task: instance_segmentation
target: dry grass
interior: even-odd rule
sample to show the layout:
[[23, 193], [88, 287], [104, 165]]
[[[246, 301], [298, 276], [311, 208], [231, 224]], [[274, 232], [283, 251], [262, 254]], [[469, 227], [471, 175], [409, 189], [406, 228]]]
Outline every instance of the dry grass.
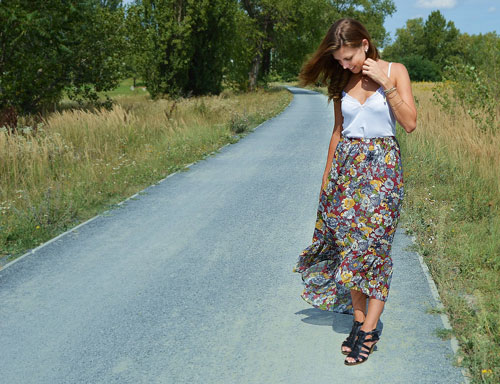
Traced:
[[235, 95], [227, 91], [218, 96], [173, 100], [150, 101], [146, 95], [121, 97], [112, 110], [91, 112], [79, 110], [69, 110], [52, 114], [36, 132], [24, 128], [25, 134], [10, 135], [0, 130], [0, 266], [31, 248], [120, 201], [190, 163], [206, 156], [228, 143], [235, 142], [243, 134], [284, 109], [292, 98], [288, 91], [262, 91]]
[[406, 194], [403, 208], [402, 225], [417, 236], [416, 249], [423, 255], [436, 283], [462, 350], [456, 361], [468, 368], [474, 382], [496, 383], [500, 381], [500, 277], [500, 130], [493, 127], [488, 133], [482, 132], [464, 112], [457, 111], [453, 113], [442, 111], [432, 96], [432, 84], [414, 84], [414, 93], [418, 102], [418, 128], [409, 136], [400, 128], [398, 134], [402, 150], [405, 175]]

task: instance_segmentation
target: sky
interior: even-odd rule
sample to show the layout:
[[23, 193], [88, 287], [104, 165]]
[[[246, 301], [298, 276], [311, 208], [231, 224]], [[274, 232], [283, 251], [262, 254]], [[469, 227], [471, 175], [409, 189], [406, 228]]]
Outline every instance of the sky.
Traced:
[[475, 34], [491, 32], [495, 31], [500, 34], [500, 0], [393, 0], [396, 6], [396, 12], [390, 17], [386, 18], [384, 25], [386, 31], [390, 33], [392, 38], [395, 38], [396, 29], [406, 26], [406, 20], [421, 17], [425, 20], [432, 11], [439, 10], [447, 21], [453, 21], [455, 25], [462, 33]]

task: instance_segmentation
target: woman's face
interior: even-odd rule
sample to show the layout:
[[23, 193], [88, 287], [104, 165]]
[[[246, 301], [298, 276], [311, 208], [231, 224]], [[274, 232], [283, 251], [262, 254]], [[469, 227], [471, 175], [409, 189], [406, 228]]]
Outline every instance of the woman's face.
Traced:
[[337, 50], [333, 52], [334, 59], [338, 61], [341, 66], [345, 69], [349, 69], [352, 73], [361, 73], [363, 64], [366, 59], [366, 52], [365, 52], [368, 48], [368, 42], [364, 39], [362, 45], [358, 47], [343, 46]]

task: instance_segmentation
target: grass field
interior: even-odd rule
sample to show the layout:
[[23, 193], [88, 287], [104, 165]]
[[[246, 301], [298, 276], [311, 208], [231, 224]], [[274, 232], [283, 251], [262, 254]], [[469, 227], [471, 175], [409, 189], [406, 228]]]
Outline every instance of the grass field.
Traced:
[[[275, 88], [249, 93], [235, 94], [225, 90], [221, 95], [185, 99], [152, 101], [142, 89], [130, 91], [131, 80], [123, 83], [120, 97], [115, 95], [116, 103], [112, 110], [88, 111], [63, 107], [60, 112], [52, 113], [35, 132], [30, 128], [19, 129], [24, 134], [10, 135], [4, 130], [0, 132], [0, 267], [30, 249], [121, 201], [172, 173], [183, 169], [185, 165], [203, 158], [227, 144], [235, 142], [253, 128], [283, 110], [289, 103], [292, 97], [288, 91]], [[30, 127], [30, 121], [21, 121], [22, 125]]]
[[422, 255], [430, 269], [460, 345], [461, 352], [457, 359], [458, 363], [468, 368], [474, 383], [500, 383], [500, 142], [500, 130], [493, 127], [489, 132], [482, 132], [465, 112], [454, 112], [442, 111], [432, 97], [432, 84], [418, 83], [414, 85], [414, 93], [418, 102], [418, 127], [410, 136], [399, 128], [398, 137], [402, 152], [406, 190], [401, 225], [417, 237], [416, 250]]

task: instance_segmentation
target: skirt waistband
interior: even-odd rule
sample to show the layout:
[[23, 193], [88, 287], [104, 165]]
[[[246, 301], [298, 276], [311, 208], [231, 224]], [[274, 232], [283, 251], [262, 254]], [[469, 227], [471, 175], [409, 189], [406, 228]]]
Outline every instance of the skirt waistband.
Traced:
[[355, 137], [351, 137], [341, 136], [341, 141], [342, 139], [352, 141], [368, 142], [378, 140], [382, 141], [385, 140], [394, 140], [397, 138], [394, 136], [389, 136], [377, 137], [369, 138]]

